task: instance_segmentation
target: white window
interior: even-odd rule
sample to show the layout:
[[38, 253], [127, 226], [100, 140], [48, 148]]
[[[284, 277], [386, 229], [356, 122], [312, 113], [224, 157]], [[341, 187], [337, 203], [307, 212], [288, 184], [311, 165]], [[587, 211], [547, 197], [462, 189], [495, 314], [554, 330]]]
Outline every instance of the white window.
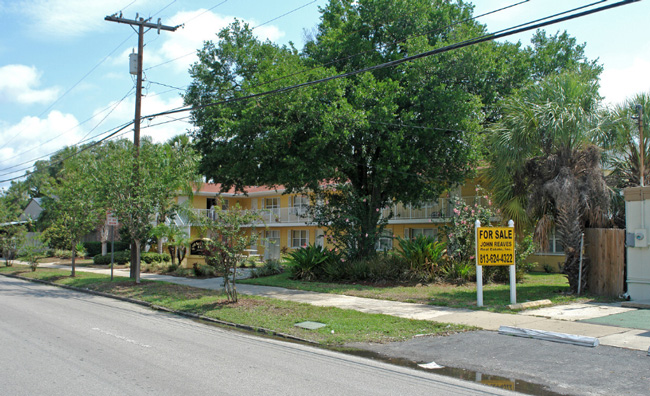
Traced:
[[380, 251], [385, 251], [392, 250], [393, 246], [393, 237], [392, 230], [384, 230], [375, 245], [375, 250]]
[[279, 202], [279, 198], [275, 197], [277, 198], [265, 198], [264, 201], [264, 208], [267, 209], [277, 209], [280, 207]]
[[438, 232], [439, 231], [435, 228], [412, 228], [411, 230], [410, 228], [410, 233], [409, 237], [410, 239], [414, 239], [418, 237], [420, 235], [422, 235], [430, 237], [436, 237]]
[[225, 211], [229, 209], [229, 200], [223, 199], [221, 202], [221, 208], [224, 212]]
[[291, 247], [294, 248], [306, 247], [308, 245], [309, 241], [309, 232], [306, 230], [292, 230], [291, 233]]
[[307, 211], [309, 204], [309, 200], [307, 196], [297, 195], [292, 197], [292, 209], [293, 207], [295, 213], [298, 214], [303, 214]]
[[554, 227], [548, 239], [548, 249], [544, 250], [540, 250], [539, 253], [552, 254], [564, 254], [564, 249], [562, 245], [559, 237]]

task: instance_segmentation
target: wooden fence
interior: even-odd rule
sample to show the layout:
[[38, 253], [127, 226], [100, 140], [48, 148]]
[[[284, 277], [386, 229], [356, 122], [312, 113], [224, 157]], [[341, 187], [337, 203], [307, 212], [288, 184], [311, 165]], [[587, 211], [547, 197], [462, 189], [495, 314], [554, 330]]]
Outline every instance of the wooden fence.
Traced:
[[616, 297], [623, 293], [624, 289], [625, 245], [625, 230], [621, 229], [600, 229], [594, 228], [585, 230], [585, 253], [589, 260], [590, 265], [588, 279], [588, 292], [598, 295]]

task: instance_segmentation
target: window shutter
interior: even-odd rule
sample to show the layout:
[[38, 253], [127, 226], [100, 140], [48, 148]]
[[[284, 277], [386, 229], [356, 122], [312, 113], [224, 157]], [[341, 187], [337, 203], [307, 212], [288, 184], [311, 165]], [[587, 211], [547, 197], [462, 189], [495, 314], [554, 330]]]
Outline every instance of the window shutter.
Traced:
[[410, 229], [408, 228], [404, 228], [404, 239], [410, 239]]

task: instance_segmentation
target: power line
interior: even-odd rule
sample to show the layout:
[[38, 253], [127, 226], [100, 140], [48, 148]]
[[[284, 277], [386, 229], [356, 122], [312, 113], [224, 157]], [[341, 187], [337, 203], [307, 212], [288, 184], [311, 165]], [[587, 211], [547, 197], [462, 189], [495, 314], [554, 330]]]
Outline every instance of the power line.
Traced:
[[316, 2], [318, 0], [314, 0], [309, 3], [303, 5], [285, 13], [277, 17], [267, 21], [252, 28], [251, 31], [274, 21], [290, 14]]
[[[132, 37], [130, 35], [116, 47], [105, 57], [98, 63], [87, 72], [83, 77], [67, 90], [36, 117], [40, 118], [48, 111], [57, 103], [62, 99], [74, 89], [111, 56], [125, 43]], [[24, 128], [16, 134], [5, 142], [0, 148], [1, 149], [5, 147], [18, 136], [24, 132]]]
[[[97, 145], [113, 136], [122, 131], [135, 122], [131, 121], [130, 122], [123, 124], [115, 131], [111, 133], [107, 136], [88, 146], [84, 148], [76, 153], [62, 159], [47, 165], [50, 167], [59, 163], [77, 154]], [[28, 176], [35, 172], [26, 172], [25, 174], [4, 180], [0, 180], [0, 183], [3, 183], [19, 179]], [[3, 176], [16, 173], [25, 170], [35, 167], [32, 165], [25, 168], [10, 172], [2, 174], [0, 176]], [[44, 158], [49, 157], [57, 152], [54, 152], [38, 158], [32, 161], [37, 161]], [[104, 132], [98, 135], [108, 133]]]
[[[252, 30], [271, 22], [281, 18], [301, 9], [317, 1], [318, 0], [314, 0], [302, 6], [296, 8], [284, 14], [262, 23], [250, 29]], [[176, 61], [189, 56], [194, 55], [197, 51], [193, 51], [172, 59], [149, 67], [144, 71], [147, 71]], [[188, 22], [195, 19], [209, 11], [207, 10], [193, 19], [188, 20]], [[218, 4], [210, 9], [210, 10], [228, 1], [227, 0]]]
[[[537, 21], [547, 19], [552, 17], [547, 17], [506, 29], [501, 30], [502, 33], [492, 33], [472, 39], [442, 47], [411, 56], [357, 70], [303, 83], [245, 96], [237, 98], [233, 98], [194, 107], [183, 107], [149, 115], [141, 118], [152, 118], [184, 112], [204, 108], [237, 102], [291, 91], [291, 90], [314, 85], [367, 72], [395, 66], [400, 64], [477, 44], [502, 38], [574, 19], [622, 6], [627, 5], [640, 1], [641, 0], [624, 0], [619, 2], [544, 22], [532, 24]], [[17, 179], [24, 176], [18, 177], [6, 180], [0, 180], [1, 183]], [[116, 131], [100, 141], [100, 142], [120, 132]], [[591, 5], [604, 2], [600, 1]], [[578, 8], [589, 7], [590, 5]], [[560, 15], [565, 13], [556, 14]]]
[[[405, 38], [388, 43], [387, 45], [393, 45], [401, 43], [413, 38], [420, 37], [424, 35], [443, 31], [463, 23], [506, 10], [528, 2], [531, 0], [524, 0], [516, 3], [469, 18], [451, 24], [439, 29], [431, 30], [405, 37]], [[274, 82], [280, 81], [287, 78], [296, 76], [326, 67], [342, 61], [348, 60], [375, 51], [375, 48], [329, 61], [323, 64], [311, 68], [275, 78], [251, 87], [252, 89], [267, 85]], [[347, 37], [360, 31], [356, 30], [345, 36]], [[383, 26], [389, 22], [378, 25]], [[602, 0], [599, 2], [608, 1], [606, 0]]]
[[227, 2], [229, 0], [225, 0], [221, 2], [208, 9], [197, 15], [184, 22], [183, 25], [187, 24], [192, 21], [200, 17], [206, 13], [211, 11], [216, 8]]
[[[91, 130], [84, 138], [90, 133], [96, 129], [114, 110], [133, 90], [133, 87], [127, 93], [116, 105], [108, 106], [104, 109], [96, 114], [64, 132], [36, 146], [34, 146], [27, 150], [18, 153], [12, 157], [4, 159], [0, 161], [3, 163], [20, 156], [23, 154], [33, 151], [40, 147], [41, 147], [70, 132], [101, 114], [102, 113], [110, 109], [109, 113], [94, 127]], [[18, 164], [11, 167], [5, 168], [0, 169], [0, 171], [5, 171], [30, 162], [34, 160], [29, 160], [29, 161]], [[83, 140], [77, 143], [77, 144], [81, 143]]]
[[[363, 73], [396, 66], [404, 63], [420, 59], [450, 51], [502, 38], [574, 19], [611, 9], [617, 7], [634, 3], [642, 0], [624, 0], [617, 3], [605, 6], [540, 23], [532, 24], [537, 21], [546, 19], [551, 17], [542, 18], [532, 22], [518, 25], [512, 28], [504, 29], [496, 33], [491, 33], [472, 39], [427, 51], [414, 55], [368, 67], [347, 72], [324, 78], [253, 94], [247, 95], [237, 98], [226, 99], [208, 104], [193, 107], [187, 106], [159, 113], [148, 115], [147, 118], [173, 114], [220, 105], [239, 102], [246, 100], [287, 92], [297, 89], [352, 76]], [[601, 3], [601, 1], [593, 4]]]

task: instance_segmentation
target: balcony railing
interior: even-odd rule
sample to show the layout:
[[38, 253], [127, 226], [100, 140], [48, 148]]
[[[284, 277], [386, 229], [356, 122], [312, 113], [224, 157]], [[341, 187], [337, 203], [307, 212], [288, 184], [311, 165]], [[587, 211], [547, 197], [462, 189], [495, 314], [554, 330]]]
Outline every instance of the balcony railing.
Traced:
[[[391, 208], [394, 214], [390, 221], [405, 220], [443, 219], [450, 219], [454, 214], [450, 198], [439, 198], [438, 200], [424, 204], [420, 206], [414, 205], [406, 205], [400, 204], [394, 205], [389, 209], [385, 209], [381, 212], [383, 216], [389, 216]], [[473, 207], [477, 203], [483, 205], [487, 203], [483, 197], [470, 196], [462, 198], [469, 207]]]
[[[392, 208], [393, 216], [390, 221], [418, 220], [437, 219], [444, 221], [454, 216], [453, 207], [450, 203], [451, 199], [447, 198], [441, 198], [435, 201], [420, 206], [414, 205], [407, 205], [397, 204], [385, 209], [381, 212], [383, 217], [389, 216]], [[310, 223], [314, 220], [308, 213], [308, 208], [304, 207], [290, 207], [288, 208], [270, 208], [257, 210], [263, 222], [270, 226], [277, 223]], [[468, 207], [473, 207], [477, 203], [485, 205], [487, 203], [483, 197], [470, 196], [472, 197], [462, 197]], [[211, 209], [193, 209], [197, 215], [215, 219], [219, 212]], [[189, 219], [178, 217], [176, 221], [179, 224], [189, 225]]]
[[[256, 211], [259, 212], [262, 221], [268, 225], [272, 225], [274, 223], [307, 223], [312, 222], [312, 218], [308, 214], [307, 208], [303, 207], [290, 207], [288, 208], [280, 208], [260, 209]], [[211, 209], [196, 209], [194, 210], [197, 215], [207, 217], [215, 220], [219, 212]]]

